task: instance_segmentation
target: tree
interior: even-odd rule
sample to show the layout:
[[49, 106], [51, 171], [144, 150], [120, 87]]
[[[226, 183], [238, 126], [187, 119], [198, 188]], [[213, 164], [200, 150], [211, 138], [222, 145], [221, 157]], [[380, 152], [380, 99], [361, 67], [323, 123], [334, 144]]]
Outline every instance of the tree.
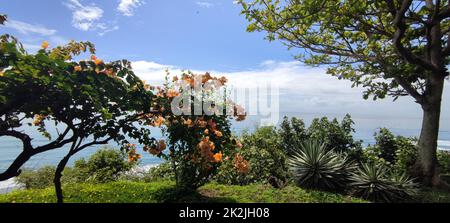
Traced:
[[[72, 57], [88, 50], [93, 54], [95, 50], [93, 45], [88, 42], [71, 42], [67, 45], [58, 47], [48, 50], [48, 43], [44, 42], [41, 49], [35, 54], [28, 54], [14, 37], [3, 35], [0, 39], [0, 136], [7, 136], [14, 137], [22, 141], [23, 145], [22, 151], [4, 172], [0, 174], [0, 180], [5, 180], [18, 175], [22, 166], [33, 156], [43, 152], [60, 148], [66, 145], [70, 146], [68, 154], [57, 164], [54, 181], [58, 202], [63, 202], [63, 197], [60, 180], [64, 169], [71, 156], [88, 147], [101, 144], [105, 144], [113, 140], [123, 145], [125, 149], [130, 149], [132, 161], [139, 157], [129, 145], [128, 139], [133, 138], [138, 140], [141, 144], [150, 145], [156, 142], [151, 138], [149, 129], [137, 124], [142, 123], [143, 114], [152, 113], [152, 107], [153, 93], [147, 89], [147, 85], [134, 74], [128, 61], [124, 60], [109, 63], [105, 63], [93, 55], [90, 60], [75, 62]], [[27, 124], [37, 127], [42, 134], [49, 139], [49, 143], [34, 147], [31, 137], [19, 128]], [[52, 137], [45, 125], [52, 121], [57, 131], [57, 137]], [[64, 130], [58, 132], [59, 127]], [[29, 119], [34, 119], [31, 124]]]
[[329, 65], [328, 73], [342, 79], [347, 79], [353, 82], [353, 86], [365, 86], [364, 98], [371, 96], [375, 99], [391, 96], [395, 99], [401, 96], [409, 95], [420, 105], [423, 111], [422, 127], [418, 144], [419, 156], [414, 168], [414, 173], [424, 185], [437, 186], [446, 186], [439, 178], [436, 155], [442, 96], [445, 78], [449, 76], [447, 68], [450, 52], [450, 5], [449, 1], [431, 0], [331, 0], [327, 1], [307, 0], [255, 0], [251, 3], [239, 2], [243, 7], [243, 13], [250, 22], [247, 31], [266, 31], [268, 41], [279, 39], [290, 48], [303, 49], [296, 58], [308, 64], [317, 65]]

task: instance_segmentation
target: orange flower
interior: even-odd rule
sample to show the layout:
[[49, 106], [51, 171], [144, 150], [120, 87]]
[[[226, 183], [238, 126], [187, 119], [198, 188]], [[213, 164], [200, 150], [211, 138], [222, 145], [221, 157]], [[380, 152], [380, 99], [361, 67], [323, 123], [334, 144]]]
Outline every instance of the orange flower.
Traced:
[[208, 135], [209, 134], [209, 130], [207, 129], [205, 129], [204, 132], [205, 135]]
[[220, 79], [219, 77], [219, 82], [223, 85], [225, 85], [227, 82], [228, 81], [226, 77], [221, 77]]
[[97, 60], [97, 57], [95, 55], [91, 55], [91, 60], [93, 61]]
[[244, 159], [244, 157], [238, 154], [235, 154], [234, 158], [233, 163], [234, 166], [237, 171], [238, 172], [244, 174], [248, 173], [250, 166], [249, 162], [248, 161]]
[[169, 89], [167, 93], [167, 96], [170, 98], [176, 97], [180, 95], [181, 94], [177, 91], [173, 89]]
[[152, 147], [148, 149], [148, 152], [153, 155], [155, 156], [160, 154], [162, 152], [160, 151], [155, 147]]
[[74, 71], [78, 72], [82, 70], [81, 66], [75, 66], [74, 69]]
[[209, 148], [212, 150], [216, 149], [215, 148], [215, 144], [213, 142], [209, 142]]
[[99, 65], [103, 63], [103, 61], [99, 59], [95, 59], [94, 62], [96, 65]]
[[128, 161], [131, 162], [135, 162], [142, 158], [142, 156], [141, 155], [136, 153], [136, 149], [134, 148], [132, 149], [130, 149], [128, 153]]
[[178, 81], [178, 77], [176, 76], [174, 76], [172, 81], [174, 82]]
[[46, 41], [43, 41], [41, 45], [41, 46], [43, 49], [47, 49], [49, 45], [50, 44]]
[[188, 119], [184, 121], [184, 124], [188, 126], [189, 127], [193, 127], [194, 125], [191, 119], [188, 118]]
[[165, 120], [162, 116], [158, 116], [158, 117], [154, 122], [155, 127], [159, 127], [163, 124]]
[[166, 148], [166, 144], [164, 140], [159, 140], [158, 145], [158, 150], [160, 151], [164, 151]]
[[202, 77], [202, 82], [203, 84], [207, 82], [213, 78], [211, 77], [210, 73], [206, 72], [208, 73], [206, 73], [200, 77]]
[[223, 156], [222, 152], [221, 152], [214, 154], [214, 156], [213, 157], [215, 162], [221, 162], [222, 160], [222, 156]]
[[217, 130], [213, 132], [215, 133], [214, 134], [218, 137], [219, 137], [219, 138], [223, 136], [222, 132], [221, 132]]
[[36, 114], [34, 117], [33, 124], [34, 125], [36, 126], [39, 125], [43, 124], [43, 122], [46, 117], [45, 115]]
[[106, 75], [110, 76], [114, 76], [115, 74], [113, 69], [106, 69], [105, 72]]

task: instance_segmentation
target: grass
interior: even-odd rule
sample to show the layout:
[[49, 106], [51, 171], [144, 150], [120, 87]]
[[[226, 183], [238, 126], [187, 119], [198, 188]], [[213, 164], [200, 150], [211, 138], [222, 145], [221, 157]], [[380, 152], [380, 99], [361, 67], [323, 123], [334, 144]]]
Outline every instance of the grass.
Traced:
[[450, 203], [450, 192], [442, 190], [436, 189], [426, 189], [428, 190], [421, 191], [419, 197], [418, 196], [418, 201], [424, 203]]
[[[275, 189], [269, 186], [265, 185], [231, 186], [212, 183], [206, 185], [191, 193], [182, 193], [176, 190], [173, 182], [165, 181], [147, 183], [123, 181], [104, 184], [74, 184], [64, 186], [65, 202], [72, 203], [161, 203], [170, 202], [183, 203], [187, 202], [206, 203], [216, 202], [241, 203], [345, 203], [352, 202], [350, 203], [366, 202], [362, 200], [343, 195], [310, 190], [306, 190], [293, 186], [289, 186], [282, 189]], [[54, 190], [52, 187], [44, 189], [21, 190], [16, 191], [0, 196], [0, 203], [50, 203], [56, 201]]]

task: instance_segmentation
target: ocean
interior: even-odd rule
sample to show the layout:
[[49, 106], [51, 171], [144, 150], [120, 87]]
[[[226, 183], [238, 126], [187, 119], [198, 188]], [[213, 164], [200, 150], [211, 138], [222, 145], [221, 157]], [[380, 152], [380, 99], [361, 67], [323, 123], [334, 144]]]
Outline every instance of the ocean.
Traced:
[[[352, 117], [355, 122], [355, 129], [354, 138], [363, 141], [364, 145], [374, 144], [375, 141], [373, 135], [380, 127], [387, 127], [394, 133], [398, 135], [417, 137], [420, 132], [420, 124], [421, 120], [417, 118], [390, 118], [372, 117], [357, 116]], [[9, 137], [0, 137], [0, 171], [4, 171], [21, 151], [21, 142], [15, 138]], [[68, 152], [68, 146], [64, 148], [58, 149], [39, 154], [29, 160], [24, 167], [34, 169], [47, 165], [56, 165], [61, 158]], [[244, 122], [233, 122], [232, 129], [234, 133], [238, 135], [244, 130], [251, 131], [257, 127], [261, 117], [253, 116], [249, 116]], [[438, 144], [440, 149], [450, 150], [450, 129], [446, 129], [447, 125], [441, 125], [442, 127], [440, 132]], [[74, 161], [78, 159], [88, 157], [98, 149], [105, 146], [103, 145], [85, 149], [72, 157], [68, 165], [73, 165]], [[141, 166], [156, 165], [163, 161], [149, 154], [144, 154], [140, 162]], [[303, 119], [308, 126], [313, 118], [325, 116], [318, 114], [305, 114], [285, 113], [279, 117], [286, 115], [291, 117], [295, 116]], [[48, 140], [33, 130], [32, 136], [34, 145], [41, 145], [49, 142]], [[161, 138], [161, 132], [157, 129], [151, 128], [153, 137], [157, 138]], [[343, 118], [344, 114], [328, 114], [327, 117], [332, 118], [336, 117], [339, 121]], [[108, 146], [113, 147], [119, 147], [112, 141]], [[450, 120], [443, 120], [443, 123], [450, 123]], [[30, 129], [22, 129], [26, 131]]]

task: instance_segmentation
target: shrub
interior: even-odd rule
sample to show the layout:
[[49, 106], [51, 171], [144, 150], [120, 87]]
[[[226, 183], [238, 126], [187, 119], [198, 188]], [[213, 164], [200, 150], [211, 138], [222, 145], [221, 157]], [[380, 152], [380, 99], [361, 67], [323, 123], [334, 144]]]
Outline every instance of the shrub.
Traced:
[[409, 200], [417, 195], [417, 185], [409, 178], [404, 175], [398, 175], [390, 176], [388, 167], [384, 165], [373, 163], [364, 163], [357, 171], [352, 174], [351, 181], [352, 190], [353, 195], [376, 202], [397, 202]]
[[417, 157], [416, 138], [409, 138], [401, 136], [396, 136], [387, 129], [382, 127], [375, 135], [376, 144], [368, 147], [364, 151], [364, 161], [373, 163], [377, 164], [381, 164], [389, 167], [390, 171], [398, 175], [409, 174], [411, 168], [415, 162]]
[[[175, 179], [178, 189], [187, 191], [195, 189], [208, 182], [215, 173], [226, 155], [236, 146], [231, 137], [230, 120], [233, 116], [237, 122], [245, 119], [243, 108], [231, 101], [226, 93], [225, 85], [227, 81], [225, 77], [217, 78], [212, 76], [208, 73], [201, 75], [197, 75], [190, 72], [183, 72], [182, 77], [175, 76], [169, 80], [169, 73], [166, 77], [166, 81], [163, 88], [155, 88], [157, 109], [161, 114], [148, 117], [147, 124], [162, 128], [163, 134], [167, 139], [167, 147], [165, 141], [161, 140], [154, 145], [145, 145], [144, 150], [170, 162], [174, 171]], [[168, 147], [169, 153], [163, 151]]]
[[54, 175], [56, 168], [52, 166], [46, 166], [36, 170], [24, 169], [21, 173], [20, 175], [15, 178], [16, 182], [22, 185], [27, 189], [42, 189], [50, 186], [53, 185], [53, 181]]
[[255, 130], [255, 132], [251, 134], [245, 133], [242, 135], [241, 140], [243, 147], [240, 151], [240, 156], [248, 162], [249, 168], [247, 173], [241, 173], [235, 166], [236, 158], [239, 159], [240, 157], [232, 157], [225, 160], [220, 168], [218, 173], [215, 178], [218, 182], [223, 184], [244, 185], [255, 183], [271, 184], [273, 186], [277, 188], [285, 186], [289, 178], [286, 156], [280, 144], [282, 140], [276, 131], [275, 127], [262, 127]]
[[301, 187], [305, 188], [316, 189], [331, 191], [343, 191], [349, 182], [350, 172], [353, 168], [352, 164], [348, 159], [346, 155], [337, 153], [332, 150], [327, 150], [326, 144], [313, 140], [312, 140], [301, 143], [298, 147], [293, 147], [289, 160], [289, 165], [292, 169], [295, 182]]
[[173, 180], [175, 179], [174, 172], [172, 168], [172, 165], [168, 162], [164, 162], [162, 163], [149, 169], [148, 174], [149, 181], [168, 180]]
[[[106, 147], [97, 151], [87, 160], [83, 158], [75, 161], [74, 167], [67, 167], [64, 169], [63, 176], [61, 180], [63, 184], [73, 183], [88, 182], [100, 183], [113, 181], [117, 180], [120, 174], [131, 169], [135, 164], [127, 161], [126, 154], [118, 150], [107, 148]], [[46, 166], [35, 170], [24, 169], [16, 179], [17, 182], [23, 185], [28, 189], [40, 189], [53, 186], [54, 175], [56, 168], [53, 166]]]
[[444, 174], [450, 174], [450, 151], [446, 151], [440, 150], [439, 152], [438, 150], [437, 156], [440, 168], [441, 173]]
[[362, 141], [354, 140], [352, 135], [355, 131], [353, 128], [354, 123], [350, 115], [346, 115], [340, 123], [336, 119], [330, 120], [326, 117], [313, 119], [311, 125], [307, 128], [302, 120], [294, 117], [290, 121], [286, 116], [280, 126], [279, 133], [283, 140], [282, 145], [288, 155], [290, 152], [290, 148], [294, 147], [298, 142], [302, 142], [308, 140], [318, 140], [324, 142], [326, 145], [326, 150], [332, 150], [336, 152], [344, 152], [348, 154], [351, 159], [359, 161], [362, 156]]
[[92, 182], [97, 182], [101, 183], [114, 181], [117, 180], [120, 174], [131, 169], [136, 163], [134, 162], [129, 162], [126, 153], [119, 150], [107, 148], [104, 148], [97, 151], [87, 160], [83, 158], [75, 162], [73, 170], [69, 172], [74, 180], [74, 181], [79, 182], [83, 182], [87, 181]]
[[174, 173], [171, 164], [167, 162], [163, 162], [163, 163], [157, 165], [149, 168], [134, 168], [129, 171], [120, 174], [119, 180], [122, 181], [145, 182], [164, 181], [168, 180], [173, 181], [175, 180]]

